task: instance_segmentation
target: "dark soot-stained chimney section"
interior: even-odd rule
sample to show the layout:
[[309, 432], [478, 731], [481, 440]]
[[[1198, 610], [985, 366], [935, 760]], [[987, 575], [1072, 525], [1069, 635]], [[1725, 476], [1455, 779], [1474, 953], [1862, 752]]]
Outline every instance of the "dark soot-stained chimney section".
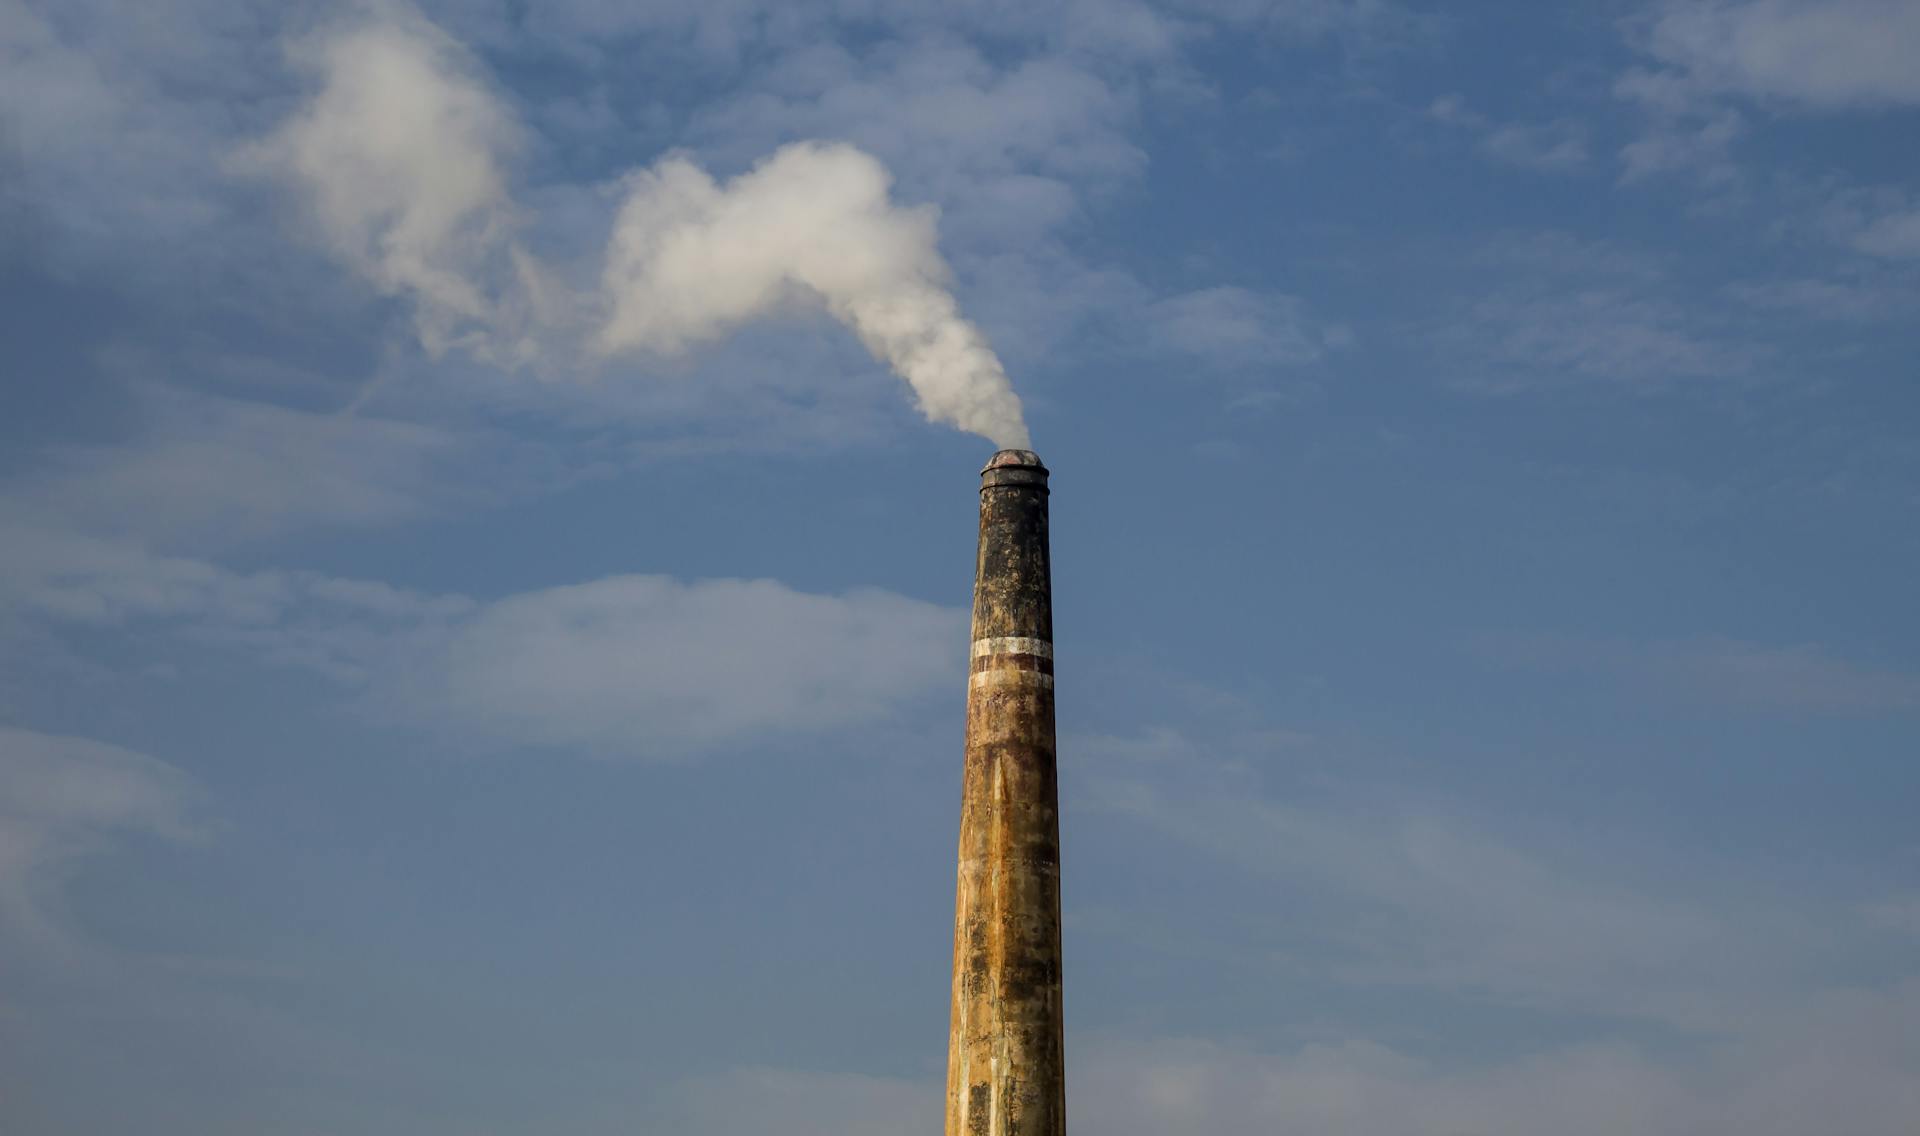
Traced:
[[1002, 450], [982, 473], [979, 542], [973, 612], [955, 931], [945, 1136], [1065, 1136], [1058, 807], [1048, 521], [1048, 471], [1032, 451]]

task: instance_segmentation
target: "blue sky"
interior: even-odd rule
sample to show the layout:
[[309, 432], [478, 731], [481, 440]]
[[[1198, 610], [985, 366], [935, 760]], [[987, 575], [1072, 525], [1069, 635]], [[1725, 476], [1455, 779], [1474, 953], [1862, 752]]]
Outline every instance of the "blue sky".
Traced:
[[[913, 291], [946, 331], [975, 327], [1003, 364], [1053, 478], [1071, 1118], [1079, 1133], [1895, 1135], [1920, 1114], [1920, 604], [1920, 149], [1920, 7], [1907, 0], [1797, 0], [1445, 6], [1334, 0], [920, 4], [903, 0], [353, 4], [191, 0], [0, 0], [0, 548], [0, 1119], [10, 1134], [931, 1132], [942, 1086], [975, 476], [1005, 418], [983, 358], [908, 386], [880, 361], [871, 300]], [[677, 268], [646, 251], [670, 205], [711, 244]], [[810, 214], [767, 163], [777, 152], [825, 178]]]

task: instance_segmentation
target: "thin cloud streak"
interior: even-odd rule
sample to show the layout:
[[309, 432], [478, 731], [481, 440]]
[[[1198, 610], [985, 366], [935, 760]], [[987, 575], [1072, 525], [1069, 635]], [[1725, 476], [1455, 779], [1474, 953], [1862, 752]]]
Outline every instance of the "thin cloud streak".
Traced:
[[28, 951], [38, 960], [67, 964], [86, 959], [95, 950], [64, 916], [61, 890], [65, 874], [76, 862], [128, 837], [145, 836], [177, 841], [199, 839], [203, 832], [190, 815], [197, 792], [182, 771], [148, 755], [90, 739], [0, 726], [0, 950], [16, 958]]

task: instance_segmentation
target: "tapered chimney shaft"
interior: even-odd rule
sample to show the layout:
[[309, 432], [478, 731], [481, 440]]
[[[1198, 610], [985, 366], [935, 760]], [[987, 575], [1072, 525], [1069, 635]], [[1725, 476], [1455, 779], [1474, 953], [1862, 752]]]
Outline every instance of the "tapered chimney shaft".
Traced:
[[1048, 471], [1030, 450], [1002, 450], [982, 473], [979, 544], [973, 610], [954, 950], [945, 1136], [1065, 1136], [1058, 818], [1048, 515]]

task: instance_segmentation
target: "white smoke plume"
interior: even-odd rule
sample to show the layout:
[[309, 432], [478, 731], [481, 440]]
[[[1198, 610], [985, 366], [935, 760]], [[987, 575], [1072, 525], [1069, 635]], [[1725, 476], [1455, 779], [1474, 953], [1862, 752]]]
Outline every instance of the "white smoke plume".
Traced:
[[[1019, 400], [982, 332], [960, 315], [937, 243], [937, 209], [893, 204], [888, 171], [878, 160], [849, 145], [809, 142], [786, 146], [724, 185], [680, 154], [628, 176], [598, 283], [570, 291], [514, 240], [518, 212], [508, 192], [504, 161], [522, 133], [514, 115], [489, 91], [465, 50], [423, 17], [385, 6], [376, 17], [308, 44], [295, 57], [320, 75], [319, 92], [270, 137], [242, 154], [243, 165], [289, 181], [305, 201], [329, 247], [384, 292], [411, 298], [422, 343], [435, 354], [455, 346], [493, 364], [548, 364], [541, 355], [612, 357], [631, 350], [677, 354], [791, 302], [816, 303], [852, 330], [872, 354], [909, 383], [925, 416], [1015, 448], [1029, 445]], [[543, 351], [577, 334], [585, 344]]]
[[603, 283], [613, 307], [598, 339], [603, 352], [637, 347], [671, 351], [719, 335], [799, 294], [816, 296], [834, 316], [852, 329], [871, 352], [912, 385], [925, 415], [1014, 448], [1029, 445], [1020, 405], [997, 358], [978, 329], [962, 317], [946, 283], [950, 273], [937, 248], [937, 212], [931, 207], [903, 208], [890, 202], [890, 175], [876, 159], [849, 145], [807, 142], [784, 147], [723, 186], [685, 157], [673, 156], [632, 177], [610, 244]]

